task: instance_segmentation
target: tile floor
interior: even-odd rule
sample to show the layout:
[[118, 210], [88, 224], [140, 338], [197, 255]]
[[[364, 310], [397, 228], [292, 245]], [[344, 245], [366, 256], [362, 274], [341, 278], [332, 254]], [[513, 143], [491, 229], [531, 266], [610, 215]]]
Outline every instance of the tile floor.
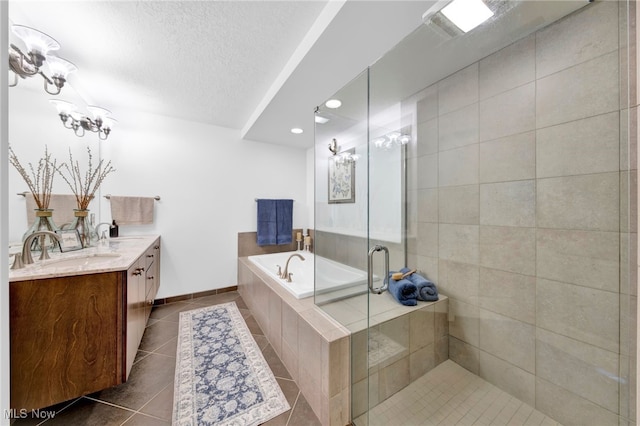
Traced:
[[[460, 425], [464, 426], [471, 425], [486, 426], [490, 425], [529, 426], [537, 425], [548, 426], [560, 426], [557, 422], [467, 370], [450, 360], [447, 360], [405, 388], [372, 409], [369, 414], [369, 426], [404, 425], [402, 426]], [[367, 424], [367, 418], [363, 415], [354, 422], [358, 426]]]
[[179, 313], [183, 311], [226, 302], [235, 301], [290, 405], [291, 409], [266, 423], [269, 426], [312, 426], [320, 423], [268, 341], [244, 302], [237, 292], [233, 291], [154, 307], [141, 342], [129, 379], [126, 383], [109, 389], [48, 408], [57, 412], [52, 419], [46, 420], [28, 418], [12, 420], [12, 425], [18, 426], [43, 424], [47, 426], [59, 425], [70, 426], [127, 425], [171, 425]]

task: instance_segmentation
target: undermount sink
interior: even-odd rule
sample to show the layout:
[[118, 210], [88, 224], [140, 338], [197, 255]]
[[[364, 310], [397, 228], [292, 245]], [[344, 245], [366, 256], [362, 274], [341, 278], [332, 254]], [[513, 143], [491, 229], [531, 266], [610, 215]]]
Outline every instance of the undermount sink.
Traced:
[[117, 253], [94, 253], [92, 254], [69, 257], [64, 258], [47, 260], [42, 262], [41, 266], [44, 267], [52, 266], [57, 267], [67, 267], [74, 266], [76, 267], [94, 265], [107, 262], [121, 256]]

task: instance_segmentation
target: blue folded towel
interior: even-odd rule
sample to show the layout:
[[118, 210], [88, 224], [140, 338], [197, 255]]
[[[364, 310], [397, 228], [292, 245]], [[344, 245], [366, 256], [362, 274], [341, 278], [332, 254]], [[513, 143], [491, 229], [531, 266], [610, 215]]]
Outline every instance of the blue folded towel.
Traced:
[[282, 244], [288, 244], [292, 242], [292, 222], [293, 200], [285, 200], [257, 199], [257, 244], [260, 246]]
[[[418, 300], [425, 301], [436, 301], [439, 299], [436, 285], [431, 281], [424, 277], [416, 273], [413, 273], [405, 278], [414, 284], [417, 288], [418, 296]], [[411, 270], [408, 268], [402, 268], [399, 272], [405, 273]]]
[[391, 278], [392, 273], [390, 273], [388, 284], [388, 290], [400, 304], [407, 306], [413, 306], [417, 305], [418, 295], [418, 291], [416, 285], [407, 279], [402, 279], [397, 281]]

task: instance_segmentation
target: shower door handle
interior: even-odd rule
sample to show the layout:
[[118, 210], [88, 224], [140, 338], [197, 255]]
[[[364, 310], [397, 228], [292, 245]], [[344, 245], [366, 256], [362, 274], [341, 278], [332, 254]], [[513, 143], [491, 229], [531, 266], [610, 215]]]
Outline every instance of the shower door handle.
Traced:
[[[376, 245], [368, 251], [368, 287], [371, 292], [376, 294], [380, 294], [387, 290], [389, 277], [389, 251], [387, 247], [380, 245]], [[373, 288], [373, 258], [374, 252], [384, 251], [385, 257], [385, 264], [383, 284], [380, 288]]]

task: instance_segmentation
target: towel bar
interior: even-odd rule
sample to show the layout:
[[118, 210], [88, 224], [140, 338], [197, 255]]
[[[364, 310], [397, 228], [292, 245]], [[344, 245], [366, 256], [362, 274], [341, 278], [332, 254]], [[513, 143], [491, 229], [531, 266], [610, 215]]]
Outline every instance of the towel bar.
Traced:
[[[110, 199], [111, 195], [112, 194], [108, 194], [104, 196], [104, 198], [109, 199]], [[160, 200], [162, 198], [159, 196], [154, 196], [153, 198], [156, 200]]]

